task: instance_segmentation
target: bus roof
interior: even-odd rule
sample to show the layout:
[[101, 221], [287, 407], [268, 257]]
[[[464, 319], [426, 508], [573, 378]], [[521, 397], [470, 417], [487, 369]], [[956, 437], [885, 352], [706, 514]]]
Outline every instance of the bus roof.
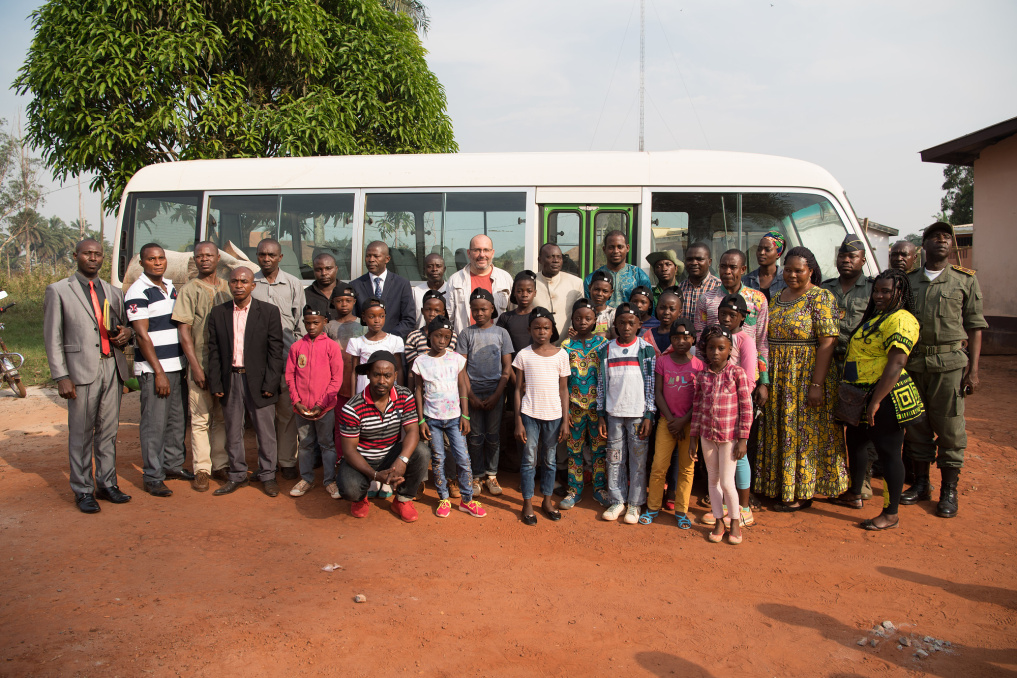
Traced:
[[565, 152], [413, 154], [200, 160], [155, 164], [139, 170], [130, 181], [125, 192], [192, 190], [214, 191], [231, 190], [369, 188], [596, 186], [792, 187], [824, 189], [836, 195], [844, 190], [826, 170], [809, 162], [776, 156], [718, 151], [680, 150], [659, 152]]

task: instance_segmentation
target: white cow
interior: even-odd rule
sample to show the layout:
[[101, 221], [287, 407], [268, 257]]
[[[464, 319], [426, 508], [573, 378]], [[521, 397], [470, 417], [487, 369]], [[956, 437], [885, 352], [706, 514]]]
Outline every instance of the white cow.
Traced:
[[[187, 282], [197, 277], [197, 270], [191, 252], [179, 252], [166, 250], [167, 266], [164, 277], [170, 279], [178, 289]], [[217, 272], [220, 278], [228, 279], [230, 272], [239, 266], [246, 266], [256, 272], [260, 268], [253, 262], [239, 248], [235, 247], [232, 242], [228, 242], [225, 248], [220, 249], [220, 263]], [[143, 272], [138, 254], [129, 261], [122, 288], [126, 292], [132, 283], [138, 279]]]

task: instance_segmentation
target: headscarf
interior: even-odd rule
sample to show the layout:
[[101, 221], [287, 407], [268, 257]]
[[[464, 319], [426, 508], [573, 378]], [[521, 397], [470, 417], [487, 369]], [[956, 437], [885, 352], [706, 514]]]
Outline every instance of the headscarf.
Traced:
[[776, 244], [778, 256], [783, 253], [786, 247], [786, 237], [778, 231], [774, 230], [771, 230], [762, 237], [772, 239]]

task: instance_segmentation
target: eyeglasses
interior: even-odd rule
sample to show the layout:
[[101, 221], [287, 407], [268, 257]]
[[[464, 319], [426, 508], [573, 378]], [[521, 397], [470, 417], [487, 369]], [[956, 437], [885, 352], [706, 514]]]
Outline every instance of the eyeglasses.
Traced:
[[494, 250], [490, 248], [472, 248], [470, 251], [477, 253], [486, 254], [493, 254]]

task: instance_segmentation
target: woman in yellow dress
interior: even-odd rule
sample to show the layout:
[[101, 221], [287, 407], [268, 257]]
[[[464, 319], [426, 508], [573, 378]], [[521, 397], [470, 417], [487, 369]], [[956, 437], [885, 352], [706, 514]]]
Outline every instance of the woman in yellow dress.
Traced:
[[846, 436], [850, 462], [851, 488], [835, 499], [835, 503], [857, 509], [864, 508], [861, 491], [867, 465], [867, 442], [873, 442], [883, 469], [884, 489], [884, 509], [878, 517], [861, 522], [861, 527], [873, 531], [895, 528], [898, 524], [898, 505], [904, 482], [902, 450], [906, 424], [924, 413], [923, 403], [912, 380], [904, 369], [910, 352], [919, 338], [920, 325], [912, 312], [914, 305], [909, 279], [904, 272], [891, 268], [877, 276], [873, 284], [870, 300], [859, 325], [851, 336], [845, 360], [843, 381], [869, 392], [866, 410], [859, 425], [848, 424]]
[[822, 274], [812, 252], [804, 247], [794, 247], [785, 256], [783, 275], [787, 287], [771, 298], [769, 307], [770, 395], [765, 405], [755, 485], [755, 492], [780, 500], [773, 510], [791, 513], [810, 506], [813, 495], [839, 496], [848, 486], [843, 428], [833, 417], [838, 382], [830, 367], [839, 330], [834, 317], [836, 302], [831, 293], [818, 287]]

